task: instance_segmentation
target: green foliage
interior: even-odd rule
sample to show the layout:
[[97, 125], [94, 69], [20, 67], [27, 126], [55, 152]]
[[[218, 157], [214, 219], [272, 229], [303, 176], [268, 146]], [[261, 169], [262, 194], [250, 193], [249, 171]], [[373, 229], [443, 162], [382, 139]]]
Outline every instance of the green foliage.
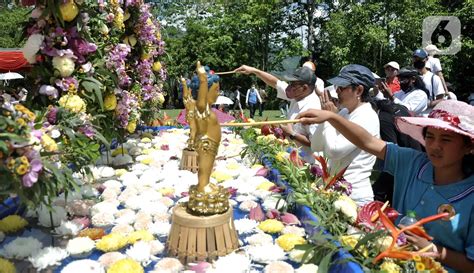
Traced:
[[20, 7], [14, 7], [10, 9], [5, 7], [0, 4], [0, 48], [20, 48], [23, 43], [19, 43], [21, 34], [21, 29], [24, 22], [27, 21], [29, 10], [28, 8]]

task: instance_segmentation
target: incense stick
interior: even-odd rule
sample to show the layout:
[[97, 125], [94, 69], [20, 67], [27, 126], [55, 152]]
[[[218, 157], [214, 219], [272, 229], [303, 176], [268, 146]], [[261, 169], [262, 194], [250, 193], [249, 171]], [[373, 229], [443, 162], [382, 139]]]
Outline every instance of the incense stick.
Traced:
[[264, 121], [248, 123], [224, 123], [220, 124], [222, 128], [223, 127], [231, 127], [250, 126], [254, 126], [269, 125], [288, 124], [294, 123], [298, 123], [301, 121], [298, 119], [294, 119], [296, 120], [282, 120]]
[[223, 75], [236, 73], [236, 71], [234, 70], [230, 71], [222, 72], [216, 72], [213, 74], [219, 75]]

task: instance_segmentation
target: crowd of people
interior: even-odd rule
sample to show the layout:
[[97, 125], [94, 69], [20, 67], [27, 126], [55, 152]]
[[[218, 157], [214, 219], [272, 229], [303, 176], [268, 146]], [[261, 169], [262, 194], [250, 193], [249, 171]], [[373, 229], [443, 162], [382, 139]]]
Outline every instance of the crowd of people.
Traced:
[[[474, 266], [474, 106], [457, 100], [443, 77], [440, 61], [434, 57], [438, 49], [431, 45], [424, 49], [414, 50], [411, 65], [400, 68], [398, 62], [392, 61], [384, 66], [386, 78], [381, 78], [362, 65], [353, 64], [343, 67], [337, 76], [328, 80], [331, 85], [324, 89], [324, 82], [318, 84], [314, 63], [308, 61], [291, 73], [279, 78], [271, 74], [253, 67], [242, 65], [235, 72], [256, 76], [266, 84], [276, 89], [277, 97], [289, 102], [287, 119], [300, 119], [300, 123], [293, 125], [282, 125], [283, 132], [299, 146], [305, 160], [314, 164], [314, 154], [322, 154], [329, 159], [329, 165], [334, 172], [347, 166], [344, 178], [353, 185], [352, 199], [362, 205], [375, 199], [388, 202], [403, 215], [409, 211], [414, 211], [421, 218], [448, 211], [450, 217], [425, 225], [426, 231], [434, 238], [433, 243], [412, 233], [407, 233], [407, 239], [419, 249], [426, 248], [452, 272], [473, 272]], [[256, 90], [248, 90], [246, 100], [252, 109], [261, 98]], [[370, 182], [374, 168], [382, 172], [374, 183]]]

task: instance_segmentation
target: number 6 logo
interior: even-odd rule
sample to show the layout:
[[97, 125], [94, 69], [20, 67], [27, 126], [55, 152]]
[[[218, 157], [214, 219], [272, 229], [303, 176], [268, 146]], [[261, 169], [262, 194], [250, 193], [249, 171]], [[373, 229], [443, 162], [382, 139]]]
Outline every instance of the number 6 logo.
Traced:
[[428, 16], [423, 21], [423, 47], [432, 44], [437, 46], [440, 50], [439, 55], [453, 55], [460, 51], [461, 47], [461, 25], [460, 21], [457, 17], [453, 16]]

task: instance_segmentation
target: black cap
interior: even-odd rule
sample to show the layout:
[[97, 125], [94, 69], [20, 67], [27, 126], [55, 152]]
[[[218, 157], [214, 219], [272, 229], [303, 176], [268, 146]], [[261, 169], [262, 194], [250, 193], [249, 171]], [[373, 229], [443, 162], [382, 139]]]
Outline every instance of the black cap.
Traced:
[[362, 85], [367, 88], [371, 88], [375, 83], [375, 79], [371, 70], [364, 66], [356, 64], [351, 64], [342, 68], [338, 76], [334, 77], [327, 81], [336, 86], [345, 87], [351, 85]]
[[413, 67], [404, 67], [399, 71], [398, 76], [401, 77], [407, 78], [412, 77], [419, 75], [419, 73], [417, 69]]
[[298, 81], [299, 82], [303, 82], [310, 85], [314, 85], [316, 82], [316, 76], [314, 73], [314, 71], [309, 68], [305, 66], [306, 67], [302, 67], [298, 68], [291, 73], [286, 74], [282, 76], [283, 79], [288, 82], [294, 82]]

